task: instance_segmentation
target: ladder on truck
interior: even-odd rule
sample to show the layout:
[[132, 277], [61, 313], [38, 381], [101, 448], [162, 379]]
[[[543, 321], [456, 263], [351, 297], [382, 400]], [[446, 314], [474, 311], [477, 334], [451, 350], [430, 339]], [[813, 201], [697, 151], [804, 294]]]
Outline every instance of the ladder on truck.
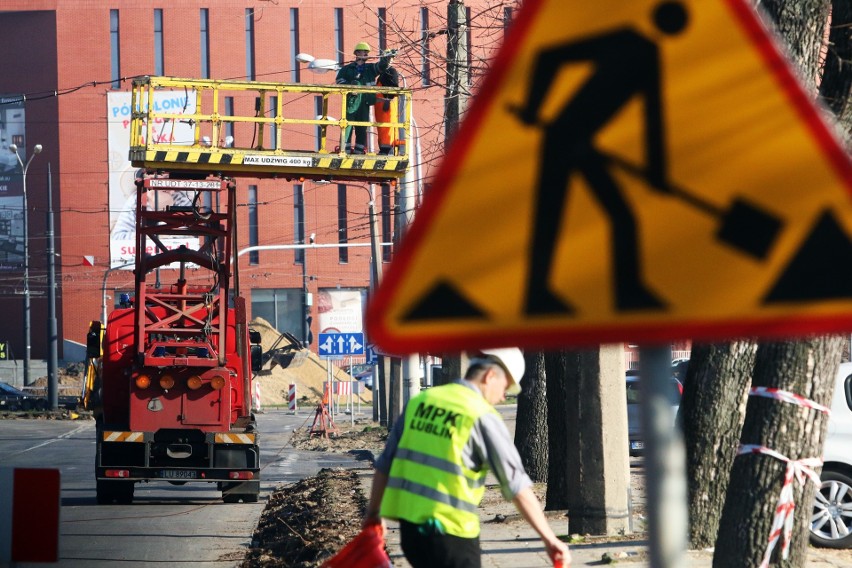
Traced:
[[[237, 310], [245, 308], [238, 293], [239, 282], [231, 283], [233, 250], [235, 234], [236, 194], [234, 180], [213, 175], [203, 179], [184, 179], [166, 174], [147, 174], [137, 179], [137, 216], [136, 251], [135, 269], [136, 327], [136, 357], [141, 366], [152, 367], [190, 366], [197, 367], [223, 367], [226, 363], [229, 293], [233, 290]], [[193, 205], [171, 205], [163, 211], [149, 210], [141, 199], [146, 192], [164, 191], [183, 192]], [[209, 284], [188, 285], [186, 275], [187, 268], [205, 269], [210, 272]], [[176, 282], [163, 284], [159, 282], [158, 268], [179, 268]], [[202, 204], [219, 201], [219, 193], [224, 193], [225, 212], [217, 212]], [[152, 283], [147, 280], [155, 273], [158, 282]]]
[[[248, 81], [210, 80], [147, 76], [132, 81], [130, 160], [135, 167], [176, 172], [223, 172], [231, 176], [270, 177], [292, 180], [361, 181], [395, 184], [404, 175], [411, 161], [411, 110], [411, 93], [410, 89], [343, 85], [311, 85]], [[340, 141], [347, 126], [394, 129], [397, 142], [389, 155], [369, 152], [365, 155], [348, 154]], [[395, 122], [359, 122], [346, 120], [347, 97], [359, 94], [380, 94], [390, 97], [398, 118]]]

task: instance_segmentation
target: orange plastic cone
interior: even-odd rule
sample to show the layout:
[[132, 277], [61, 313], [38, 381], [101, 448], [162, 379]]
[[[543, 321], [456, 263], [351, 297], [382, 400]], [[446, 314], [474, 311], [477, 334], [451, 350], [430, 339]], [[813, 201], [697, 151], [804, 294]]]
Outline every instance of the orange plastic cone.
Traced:
[[385, 549], [385, 544], [380, 524], [371, 524], [363, 529], [357, 536], [333, 557], [322, 564], [322, 568], [393, 568]]

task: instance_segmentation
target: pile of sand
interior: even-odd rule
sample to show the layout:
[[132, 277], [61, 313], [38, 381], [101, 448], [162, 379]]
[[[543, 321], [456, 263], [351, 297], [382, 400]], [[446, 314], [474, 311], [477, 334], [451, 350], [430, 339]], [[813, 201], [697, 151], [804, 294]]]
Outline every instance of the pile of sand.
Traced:
[[[295, 384], [297, 404], [300, 409], [312, 407], [318, 404], [322, 397], [323, 382], [327, 381], [327, 360], [322, 359], [310, 351], [301, 365], [284, 369], [276, 365], [268, 375], [266, 370], [254, 378], [260, 384], [261, 406], [286, 406], [288, 401], [289, 384]], [[250, 328], [261, 333], [261, 344], [265, 352], [270, 349], [280, 336], [280, 332], [262, 318], [255, 318], [250, 323]], [[372, 403], [372, 392], [366, 389], [359, 395], [353, 395], [353, 403], [357, 406], [359, 397], [362, 405]], [[328, 361], [332, 368], [335, 380], [353, 381], [350, 375], [336, 367], [333, 361]], [[349, 399], [349, 395], [340, 395], [341, 408]], [[284, 338], [278, 345], [279, 348], [291, 344]]]

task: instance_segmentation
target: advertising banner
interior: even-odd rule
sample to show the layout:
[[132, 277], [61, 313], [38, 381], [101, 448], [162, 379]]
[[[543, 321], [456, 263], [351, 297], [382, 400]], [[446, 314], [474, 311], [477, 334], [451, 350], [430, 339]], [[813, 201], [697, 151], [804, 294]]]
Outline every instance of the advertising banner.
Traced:
[[[129, 160], [131, 97], [130, 92], [109, 92], [107, 99], [109, 166], [110, 252], [110, 268], [132, 269], [136, 250], [135, 231], [136, 199], [135, 178], [138, 173]], [[154, 125], [149, 131], [160, 139], [169, 140], [174, 144], [192, 145], [193, 139], [193, 126], [191, 122], [167, 120]], [[178, 114], [194, 114], [196, 98], [194, 90], [186, 93], [169, 92], [155, 93], [154, 103], [156, 107]], [[144, 207], [155, 210], [164, 210], [169, 205], [192, 206], [193, 192], [163, 190], [147, 192]], [[161, 239], [167, 248], [176, 249], [182, 245], [198, 250], [199, 238], [166, 237]], [[148, 240], [146, 248], [149, 253], [155, 252], [154, 243]], [[179, 268], [176, 264], [168, 268]]]
[[361, 289], [320, 289], [318, 296], [318, 320], [320, 333], [358, 333], [363, 331], [362, 317], [363, 313], [365, 291]]
[[22, 161], [26, 163], [28, 150], [25, 139], [25, 113], [23, 97], [19, 95], [0, 95], [0, 269], [13, 269], [23, 266], [23, 241], [24, 229], [22, 169], [15, 154], [9, 147], [12, 143], [17, 145]]

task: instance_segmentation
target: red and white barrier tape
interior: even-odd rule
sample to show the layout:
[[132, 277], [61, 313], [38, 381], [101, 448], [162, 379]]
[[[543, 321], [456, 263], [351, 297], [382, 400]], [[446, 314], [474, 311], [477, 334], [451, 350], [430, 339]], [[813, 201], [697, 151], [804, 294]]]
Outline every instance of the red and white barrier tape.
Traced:
[[[780, 538], [782, 542], [782, 559], [788, 559], [795, 511], [793, 478], [803, 487], [808, 479], [820, 486], [820, 478], [812, 468], [821, 466], [823, 462], [820, 458], [805, 458], [798, 460], [791, 460], [787, 457], [762, 445], [740, 445], [738, 455], [753, 454], [768, 455], [786, 463], [784, 481], [776, 507], [766, 552], [759, 568], [768, 568], [773, 549]], [[793, 404], [818, 411], [830, 415], [830, 409], [800, 395], [772, 387], [751, 387], [749, 396], [759, 396]]]
[[758, 396], [777, 400], [794, 404], [819, 411], [829, 415], [831, 413], [829, 408], [791, 392], [771, 387], [751, 387], [749, 394], [751, 396]]
[[782, 558], [787, 559], [789, 555], [789, 549], [793, 525], [795, 506], [793, 495], [793, 477], [804, 487], [806, 477], [819, 486], [820, 478], [812, 468], [821, 466], [823, 461], [819, 458], [806, 458], [799, 460], [792, 460], [781, 454], [764, 446], [752, 445], [740, 445], [738, 455], [754, 453], [768, 455], [787, 463], [783, 486], [777, 503], [767, 549], [760, 567], [764, 568], [768, 567], [772, 552], [779, 539], [782, 538]]

